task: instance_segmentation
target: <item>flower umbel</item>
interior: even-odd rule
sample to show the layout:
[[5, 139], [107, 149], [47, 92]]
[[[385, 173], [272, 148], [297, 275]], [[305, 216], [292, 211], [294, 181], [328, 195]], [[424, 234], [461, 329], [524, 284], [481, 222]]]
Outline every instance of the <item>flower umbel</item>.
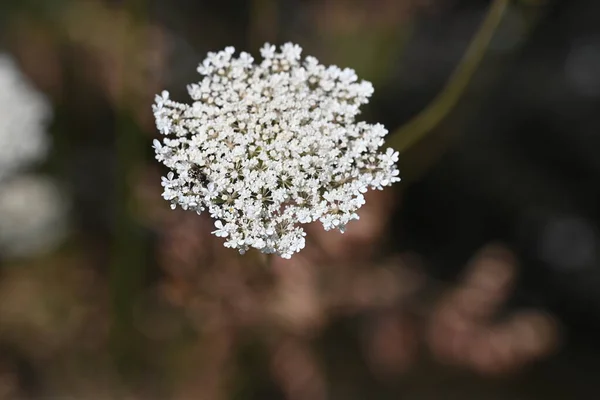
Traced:
[[0, 52], [0, 181], [41, 160], [45, 157], [49, 146], [49, 142], [46, 131], [52, 112], [50, 104], [43, 94], [37, 91], [21, 72], [16, 63], [9, 55]]
[[326, 230], [336, 228], [342, 231], [348, 222], [358, 218], [357, 211], [365, 202], [363, 194], [370, 188], [380, 189], [400, 180], [397, 165], [398, 153], [390, 149], [383, 153], [378, 152], [388, 131], [381, 125], [355, 121], [361, 105], [366, 104], [374, 89], [369, 82], [359, 81], [353, 70], [322, 66], [314, 57], [301, 58], [301, 47], [288, 43], [279, 48], [268, 44], [261, 49], [262, 61], [258, 65], [249, 54], [243, 52], [236, 58], [232, 47], [209, 55], [197, 69], [204, 78], [187, 88], [194, 103], [187, 105], [170, 100], [168, 91], [157, 96], [153, 109], [158, 130], [166, 137], [162, 141], [154, 140], [156, 158], [172, 171], [163, 179], [163, 196], [171, 205], [201, 212], [207, 210], [216, 221], [214, 234], [226, 239], [225, 246], [236, 248], [242, 253], [251, 248], [289, 258], [305, 246], [305, 233], [300, 225], [320, 220]]

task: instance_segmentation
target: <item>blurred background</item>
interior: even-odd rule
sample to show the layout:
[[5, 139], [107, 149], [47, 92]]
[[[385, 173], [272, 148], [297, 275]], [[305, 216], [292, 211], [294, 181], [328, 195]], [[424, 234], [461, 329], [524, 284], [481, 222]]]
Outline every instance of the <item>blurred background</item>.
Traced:
[[[312, 399], [596, 399], [600, 351], [600, 206], [600, 2], [593, 0], [230, 0], [1, 0], [0, 5], [0, 399]], [[425, 110], [426, 135], [410, 146], [401, 147], [400, 168], [403, 181], [394, 188], [368, 195], [367, 203], [344, 235], [309, 226], [308, 247], [289, 261], [275, 259], [267, 269], [223, 246], [207, 216], [174, 210], [161, 197], [160, 177], [166, 172], [155, 162], [151, 142], [158, 136], [150, 109], [155, 94], [166, 88], [186, 102], [185, 85], [198, 80], [195, 69], [206, 53], [232, 45], [255, 55], [264, 42], [296, 42], [323, 63], [350, 67], [375, 85], [375, 95], [362, 117], [385, 124], [392, 134], [429, 107], [450, 81], [469, 82], [434, 113]], [[476, 48], [483, 61], [467, 74], [452, 75], [486, 19], [493, 13], [500, 23], [490, 31], [492, 40]], [[499, 4], [507, 6], [503, 13], [493, 11]]]

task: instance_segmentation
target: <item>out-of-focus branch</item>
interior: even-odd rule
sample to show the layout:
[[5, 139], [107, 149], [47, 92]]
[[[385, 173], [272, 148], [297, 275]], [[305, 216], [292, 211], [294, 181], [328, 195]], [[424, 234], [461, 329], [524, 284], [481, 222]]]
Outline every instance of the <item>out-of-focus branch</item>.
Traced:
[[249, 48], [258, 49], [265, 42], [273, 43], [277, 41], [277, 37], [279, 32], [278, 17], [278, 0], [252, 0], [250, 3], [250, 24], [248, 30], [248, 42]]
[[[133, 308], [143, 287], [146, 262], [144, 243], [131, 211], [135, 206], [131, 179], [135, 174], [137, 168], [142, 164], [144, 143], [140, 129], [131, 115], [131, 99], [136, 96], [124, 82], [121, 86], [116, 88], [116, 96], [121, 100], [117, 104], [121, 105], [117, 110], [118, 116], [116, 130], [115, 146], [117, 166], [115, 178], [116, 191], [115, 202], [115, 228], [110, 275], [111, 309], [112, 314], [111, 341], [114, 359], [121, 373], [133, 373], [139, 356], [139, 334], [133, 324]], [[143, 20], [145, 13], [143, 0], [129, 0], [126, 4], [126, 10], [135, 21]], [[123, 44], [117, 61], [117, 65], [125, 65], [130, 56], [129, 48]], [[142, 36], [131, 40], [145, 40]], [[144, 31], [134, 33], [144, 35]]]
[[401, 152], [405, 152], [439, 124], [451, 111], [463, 94], [486, 53], [488, 46], [505, 14], [509, 0], [494, 0], [490, 7], [485, 19], [469, 46], [463, 58], [455, 70], [444, 88], [428, 106], [411, 120], [392, 133], [389, 137], [388, 142], [390, 146]]

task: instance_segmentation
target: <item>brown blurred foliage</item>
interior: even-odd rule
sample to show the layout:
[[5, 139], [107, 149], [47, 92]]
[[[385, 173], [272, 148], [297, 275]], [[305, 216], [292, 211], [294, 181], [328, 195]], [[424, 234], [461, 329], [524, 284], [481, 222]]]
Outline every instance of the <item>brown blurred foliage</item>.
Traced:
[[[307, 248], [290, 260], [249, 254], [240, 256], [222, 247], [221, 241], [210, 234], [213, 222], [205, 216], [191, 217], [181, 210], [157, 219], [166, 223], [159, 258], [167, 279], [161, 284], [161, 291], [168, 302], [183, 309], [200, 336], [224, 344], [212, 347], [210, 363], [223, 369], [218, 379], [223, 382], [219, 387], [227, 388], [225, 375], [234, 371], [232, 358], [237, 341], [256, 332], [271, 358], [271, 373], [289, 399], [312, 399], [327, 398], [327, 379], [324, 373], [322, 355], [316, 355], [315, 345], [326, 328], [340, 318], [361, 315], [372, 316], [363, 327], [362, 344], [365, 359], [372, 373], [384, 381], [399, 379], [428, 354], [440, 362], [472, 370], [485, 375], [511, 373], [549, 354], [557, 348], [559, 333], [557, 321], [541, 310], [525, 310], [506, 315], [500, 313], [508, 297], [518, 268], [514, 254], [500, 245], [490, 245], [474, 256], [461, 280], [448, 289], [427, 278], [418, 256], [413, 254], [402, 254], [377, 261], [386, 232], [389, 216], [399, 203], [392, 191], [368, 193], [366, 206], [360, 211], [360, 220], [349, 225], [345, 233], [326, 232], [316, 225], [309, 228]], [[198, 373], [190, 383], [204, 382], [203, 373]], [[215, 392], [214, 399], [225, 398], [224, 392]], [[423, 346], [429, 347], [430, 352], [421, 353]]]

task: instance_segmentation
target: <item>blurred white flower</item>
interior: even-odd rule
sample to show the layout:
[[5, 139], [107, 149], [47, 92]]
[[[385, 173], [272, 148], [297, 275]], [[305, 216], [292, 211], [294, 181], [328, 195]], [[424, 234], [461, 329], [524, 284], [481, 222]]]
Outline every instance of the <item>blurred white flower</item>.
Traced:
[[19, 175], [19, 176], [6, 180], [0, 184], [0, 258], [16, 258], [39, 255], [51, 251], [63, 241], [67, 232], [67, 219], [68, 205], [56, 184], [44, 177], [29, 175]]
[[0, 54], [0, 180], [21, 169], [44, 158], [47, 152], [49, 144], [46, 130], [51, 114], [51, 107], [44, 95], [36, 90], [21, 73], [13, 59], [4, 54]]
[[358, 81], [354, 70], [322, 65], [313, 57], [301, 58], [301, 47], [288, 43], [278, 49], [267, 43], [261, 50], [263, 61], [257, 65], [249, 54], [243, 52], [235, 59], [232, 46], [216, 53], [210, 53], [197, 70], [203, 77], [199, 83], [190, 85], [187, 90], [194, 101], [191, 105], [171, 101], [167, 91], [158, 96], [153, 109], [158, 130], [167, 138], [154, 144], [157, 159], [172, 170], [162, 182], [164, 188], [163, 197], [175, 206], [200, 212], [206, 210], [217, 220], [215, 234], [226, 239], [225, 246], [236, 248], [243, 253], [251, 247], [287, 258], [304, 248], [305, 232], [299, 225], [319, 220], [326, 230], [336, 228], [342, 231], [348, 222], [358, 218], [356, 212], [365, 202], [363, 194], [370, 188], [380, 189], [400, 180], [396, 165], [398, 153], [389, 148], [384, 154], [378, 151], [388, 131], [381, 125], [354, 121], [362, 106], [374, 92], [370, 82]]

